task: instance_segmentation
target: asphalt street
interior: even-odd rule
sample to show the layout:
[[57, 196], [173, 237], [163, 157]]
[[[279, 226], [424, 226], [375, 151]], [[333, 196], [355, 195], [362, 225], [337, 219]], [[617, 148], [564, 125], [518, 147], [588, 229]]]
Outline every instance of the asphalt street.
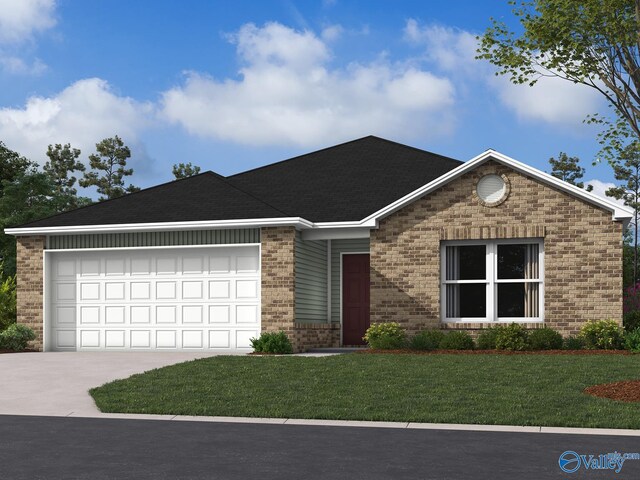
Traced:
[[0, 415], [0, 480], [67, 479], [276, 479], [488, 479], [603, 478], [640, 479], [640, 460], [627, 460], [619, 474], [609, 470], [586, 470], [582, 467], [575, 473], [563, 473], [558, 464], [559, 455], [568, 450], [595, 457], [611, 452], [632, 453], [640, 452], [640, 437], [429, 430], [195, 422], [18, 416]]

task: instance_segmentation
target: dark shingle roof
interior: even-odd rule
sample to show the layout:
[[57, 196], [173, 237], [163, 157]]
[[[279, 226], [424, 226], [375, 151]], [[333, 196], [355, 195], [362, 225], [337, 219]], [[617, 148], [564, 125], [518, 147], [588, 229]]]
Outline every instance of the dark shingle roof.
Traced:
[[356, 140], [228, 177], [228, 181], [242, 189], [248, 191], [277, 208], [315, 222], [351, 221], [360, 220], [458, 166], [463, 162], [372, 136]]
[[459, 161], [376, 137], [370, 136], [228, 177], [209, 172], [185, 179], [171, 182], [118, 198], [25, 224], [19, 227], [39, 227], [194, 221], [289, 217], [301, 217], [314, 222], [353, 221], [363, 219], [376, 211], [460, 165]]
[[239, 190], [225, 181], [224, 177], [212, 172], [206, 172], [192, 177], [163, 184], [118, 198], [94, 204], [23, 225], [20, 227], [72, 226], [191, 221], [236, 219], [245, 218], [269, 218], [286, 216], [285, 214], [249, 194]]

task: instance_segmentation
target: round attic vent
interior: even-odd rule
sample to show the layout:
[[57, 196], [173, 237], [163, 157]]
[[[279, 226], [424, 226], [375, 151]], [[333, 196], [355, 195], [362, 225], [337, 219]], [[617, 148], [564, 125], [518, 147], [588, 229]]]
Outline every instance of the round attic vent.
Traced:
[[505, 181], [500, 175], [491, 174], [483, 177], [479, 180], [476, 189], [478, 197], [484, 202], [490, 204], [496, 203], [503, 199], [506, 193], [507, 189]]

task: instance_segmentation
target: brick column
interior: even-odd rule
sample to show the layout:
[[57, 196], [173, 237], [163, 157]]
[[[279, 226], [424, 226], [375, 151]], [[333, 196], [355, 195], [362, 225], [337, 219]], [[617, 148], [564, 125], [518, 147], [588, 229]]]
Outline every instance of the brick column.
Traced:
[[295, 227], [268, 227], [261, 229], [261, 315], [262, 332], [270, 332], [282, 330], [286, 331], [292, 341], [295, 317]]
[[29, 346], [42, 352], [43, 346], [43, 253], [46, 243], [46, 236], [17, 236], [17, 322], [28, 326], [33, 329], [36, 334], [36, 338]]

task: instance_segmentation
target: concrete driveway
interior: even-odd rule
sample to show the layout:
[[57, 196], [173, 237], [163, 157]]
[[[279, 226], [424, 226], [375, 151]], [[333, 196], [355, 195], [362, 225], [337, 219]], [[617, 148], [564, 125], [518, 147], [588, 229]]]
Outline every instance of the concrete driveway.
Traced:
[[71, 414], [78, 415], [95, 415], [98, 411], [88, 392], [90, 388], [98, 386], [110, 381], [164, 366], [213, 355], [213, 353], [167, 352], [52, 352], [50, 353], [30, 353], [0, 354], [0, 414], [66, 416]]

